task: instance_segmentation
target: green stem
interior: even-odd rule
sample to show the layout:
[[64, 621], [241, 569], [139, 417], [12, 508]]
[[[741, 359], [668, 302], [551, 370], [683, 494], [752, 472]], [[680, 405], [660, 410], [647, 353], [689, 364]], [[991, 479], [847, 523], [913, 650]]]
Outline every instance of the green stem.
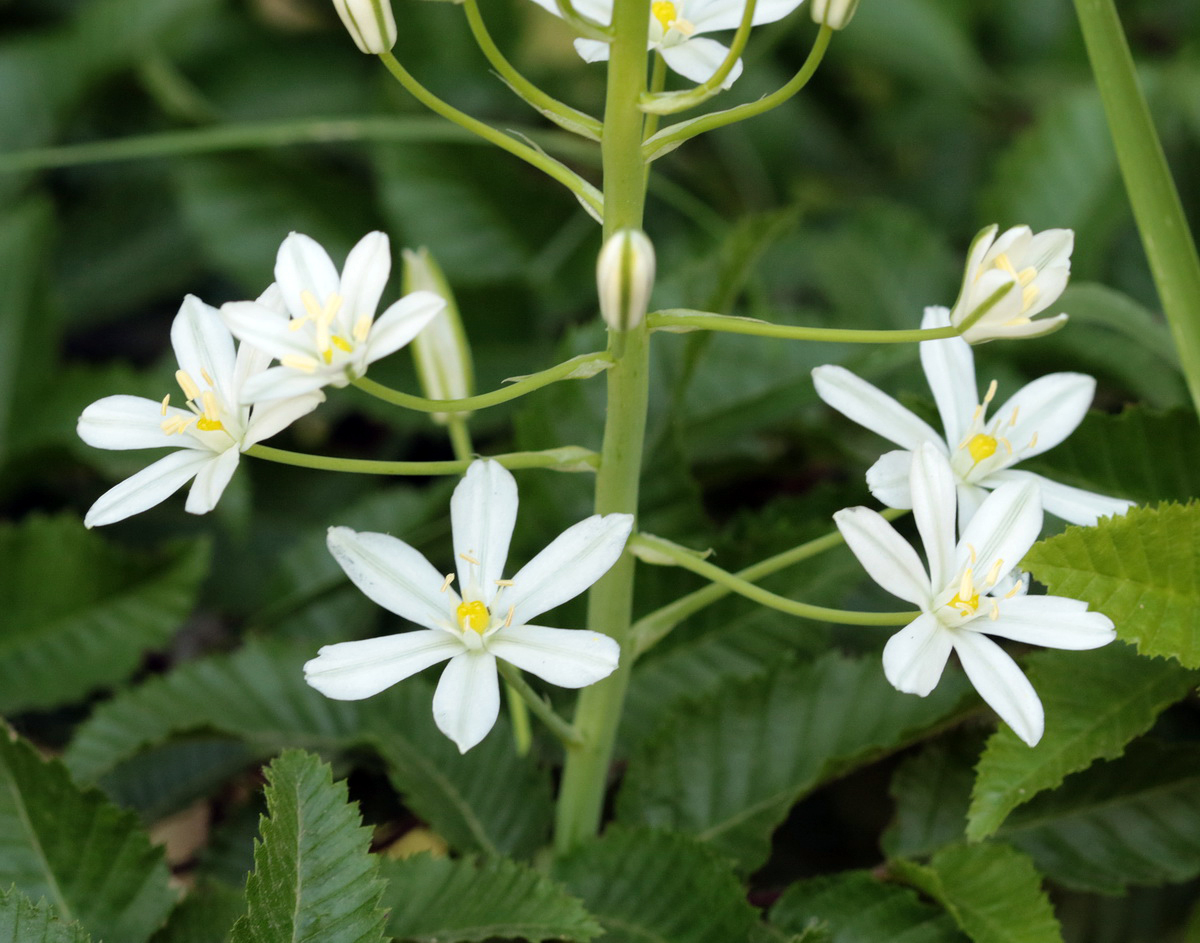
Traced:
[[462, 461], [471, 461], [474, 457], [474, 450], [466, 418], [460, 415], [452, 415], [447, 418], [447, 425], [453, 451], [456, 459]]
[[[667, 69], [665, 60], [657, 49], [653, 55], [652, 60], [651, 75], [648, 87], [648, 93], [652, 95], [661, 93], [665, 86]], [[643, 142], [653, 136], [658, 127], [661, 115], [651, 112], [646, 115], [643, 125]], [[647, 163], [647, 174], [650, 167]]]
[[488, 61], [512, 90], [539, 111], [569, 130], [595, 141], [600, 141], [602, 126], [598, 120], [555, 99], [523, 76], [507, 59], [495, 43], [487, 29], [478, 6], [478, 0], [464, 0], [464, 9], [473, 35]]
[[[574, 723], [584, 743], [567, 752], [556, 812], [555, 849], [560, 855], [596, 834], [599, 826], [611, 758], [633, 661], [629, 634], [634, 578], [634, 559], [627, 551], [606, 575], [593, 586], [588, 595], [588, 627], [613, 638], [621, 645], [621, 662], [612, 675], [580, 692]], [[609, 61], [602, 147], [605, 193], [604, 238], [623, 228], [641, 228], [646, 188], [646, 171], [641, 151], [644, 116], [636, 105], [646, 88], [646, 55], [649, 21], [645, 0], [615, 0], [613, 18], [614, 37]], [[610, 349], [615, 362], [607, 374], [607, 408], [600, 468], [596, 479], [595, 510], [602, 514], [618, 512], [636, 515], [649, 392], [649, 332], [645, 322], [626, 332], [610, 332]]]
[[774, 324], [756, 319], [730, 316], [687, 309], [666, 309], [649, 314], [646, 319], [652, 330], [675, 332], [702, 330], [769, 337], [779, 339], [848, 343], [911, 343], [959, 336], [960, 330], [953, 326], [926, 329], [872, 330], [838, 329]]
[[1195, 409], [1200, 412], [1200, 259], [1145, 99], [1139, 87], [1133, 60], [1113, 0], [1075, 0], [1075, 7], [1125, 183], [1160, 300], [1172, 332]]
[[[319, 470], [361, 474], [400, 476], [435, 476], [463, 474], [471, 464], [472, 458], [438, 461], [388, 461], [341, 458], [298, 453], [259, 444], [247, 449], [245, 455], [282, 464]], [[599, 465], [599, 455], [589, 450], [574, 445], [551, 450], [509, 453], [487, 457], [510, 469], [525, 469], [542, 468], [570, 470], [584, 470]]]
[[685, 141], [705, 132], [762, 114], [782, 104], [797, 93], [805, 86], [820, 64], [834, 31], [827, 26], [822, 26], [806, 61], [793, 79], [775, 92], [758, 100], [728, 109], [673, 124], [663, 129], [644, 143], [643, 152], [647, 162], [652, 161], [677, 147]]
[[596, 188], [560, 162], [525, 143], [459, 110], [436, 96], [419, 83], [398, 61], [389, 51], [378, 57], [402, 86], [420, 102], [434, 112], [532, 165], [563, 185], [573, 193], [596, 215], [603, 213], [603, 200]]
[[611, 26], [606, 26], [579, 14], [570, 0], [556, 0], [556, 6], [560, 16], [578, 32], [587, 37], [606, 42], [610, 40], [613, 34]]
[[[656, 645], [684, 620], [733, 592], [728, 585], [713, 582], [639, 619], [631, 629], [635, 657], [639, 657]], [[840, 531], [835, 531], [758, 562], [739, 571], [736, 576], [744, 581], [753, 582], [845, 543]], [[885, 509], [881, 515], [890, 522], [909, 512], [903, 510]]]
[[[517, 702], [525, 706], [546, 725], [563, 744], [569, 748], [581, 746], [583, 740], [578, 730], [554, 711], [547, 701], [532, 688], [524, 678], [519, 670], [507, 662], [497, 658], [496, 663], [499, 672], [505, 680], [509, 693], [519, 698]], [[524, 723], [528, 725], [527, 715]]]

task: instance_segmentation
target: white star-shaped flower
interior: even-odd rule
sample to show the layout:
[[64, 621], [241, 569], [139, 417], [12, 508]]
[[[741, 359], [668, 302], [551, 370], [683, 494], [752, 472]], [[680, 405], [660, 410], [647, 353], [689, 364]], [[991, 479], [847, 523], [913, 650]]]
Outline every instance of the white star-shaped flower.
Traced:
[[327, 385], [343, 386], [365, 375], [369, 364], [407, 345], [445, 306], [444, 300], [432, 292], [418, 291], [401, 298], [376, 319], [375, 313], [392, 268], [387, 235], [376, 231], [362, 238], [351, 251], [340, 276], [326, 251], [309, 236], [293, 232], [283, 241], [276, 258], [275, 277], [286, 309], [282, 311], [254, 302], [226, 303], [220, 311], [233, 334], [276, 358], [280, 363], [253, 378], [242, 390], [243, 402], [255, 402], [307, 393]]
[[[976, 382], [973, 350], [961, 337], [920, 342], [920, 357], [944, 427], [944, 437], [886, 393], [841, 367], [828, 364], [812, 370], [816, 390], [823, 401], [852, 420], [904, 448], [884, 455], [867, 471], [867, 483], [873, 495], [887, 507], [911, 508], [908, 478], [912, 452], [923, 443], [931, 443], [949, 458], [958, 494], [960, 527], [965, 527], [988, 492], [1008, 482], [1033, 480], [1040, 484], [1045, 511], [1072, 524], [1093, 525], [1100, 516], [1121, 515], [1134, 503], [1058, 483], [1035, 473], [1013, 469], [1019, 462], [1047, 451], [1067, 438], [1081, 422], [1094, 396], [1095, 379], [1078, 373], [1053, 373], [1026, 385], [988, 417], [997, 386], [994, 380], [980, 402]], [[922, 326], [929, 329], [949, 324], [946, 308], [927, 308]]]
[[634, 523], [631, 514], [597, 515], [571, 526], [510, 579], [502, 578], [519, 501], [513, 476], [496, 462], [480, 460], [473, 463], [450, 501], [453, 542], [461, 596], [452, 588], [453, 574], [444, 577], [422, 554], [399, 539], [379, 533], [360, 533], [340, 526], [329, 529], [328, 547], [353, 583], [379, 606], [426, 628], [374, 639], [327, 645], [305, 667], [306, 682], [333, 699], [354, 700], [369, 697], [433, 664], [450, 659], [436, 688], [432, 706], [437, 726], [464, 752], [480, 742], [494, 725], [500, 705], [495, 658], [500, 658], [551, 683], [568, 688], [580, 688], [607, 677], [618, 665], [619, 646], [613, 639], [593, 631], [557, 629], [530, 624], [530, 620], [578, 595], [600, 578], [619, 558]]
[[[670, 69], [697, 83], [703, 83], [712, 77], [728, 54], [728, 48], [717, 41], [700, 37], [704, 33], [736, 29], [741, 21], [745, 7], [745, 0], [655, 0], [650, 4], [651, 12], [648, 50], [658, 50]], [[758, 25], [777, 21], [795, 10], [804, 0], [758, 0], [751, 22]], [[613, 0], [578, 0], [573, 5], [578, 13], [603, 25], [611, 24]], [[574, 41], [576, 50], [586, 62], [606, 61], [610, 54], [609, 42], [581, 38]], [[722, 84], [728, 89], [741, 73], [743, 67], [740, 58]], [[554, 15], [560, 15], [555, 0], [533, 0]]]
[[[241, 452], [276, 433], [316, 407], [325, 397], [320, 391], [311, 391], [254, 407], [240, 405], [242, 390], [268, 367], [270, 356], [243, 342], [235, 353], [234, 339], [216, 310], [189, 294], [171, 325], [171, 342], [180, 367], [175, 376], [183, 392], [186, 409], [170, 406], [170, 394], [160, 402], [129, 395], [110, 396], [89, 405], [80, 416], [76, 430], [85, 443], [98, 448], [119, 450], [167, 447], [175, 450], [109, 490], [94, 503], [84, 519], [87, 527], [115, 523], [158, 504], [194, 478], [185, 510], [200, 515], [214, 508], [237, 467]], [[282, 302], [273, 287], [256, 302], [265, 310], [282, 311]]]
[[1037, 483], [1030, 481], [1004, 483], [985, 499], [956, 545], [954, 476], [945, 457], [932, 444], [923, 444], [911, 456], [913, 514], [929, 563], [928, 573], [914, 550], [881, 515], [865, 507], [845, 509], [833, 515], [840, 532], [870, 577], [890, 593], [919, 607], [922, 615], [889, 639], [882, 656], [886, 679], [900, 691], [925, 696], [937, 685], [951, 650], [955, 650], [971, 682], [982, 697], [1023, 741], [1033, 746], [1040, 740], [1044, 725], [1043, 709], [1035, 690], [1013, 660], [988, 635], [1059, 649], [1083, 650], [1102, 646], [1116, 638], [1111, 621], [1100, 613], [1088, 612], [1085, 603], [1064, 597], [1024, 595], [1022, 582], [1013, 583], [1008, 577], [1039, 535], [1043, 518]]

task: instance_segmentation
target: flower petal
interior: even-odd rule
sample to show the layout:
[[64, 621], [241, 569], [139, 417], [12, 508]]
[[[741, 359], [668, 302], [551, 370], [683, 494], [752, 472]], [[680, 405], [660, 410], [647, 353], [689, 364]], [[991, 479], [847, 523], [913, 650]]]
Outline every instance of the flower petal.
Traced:
[[[235, 391], [240, 391], [248, 378], [265, 370], [270, 364], [272, 357], [270, 353], [245, 342], [239, 344], [236, 360], [233, 383]], [[267, 312], [272, 313], [285, 327], [289, 320], [278, 286], [274, 282], [252, 303], [265, 310], [257, 313], [258, 317], [265, 317]], [[228, 328], [229, 324], [226, 314], [228, 304], [222, 307], [220, 313]]]
[[608, 42], [579, 38], [574, 40], [574, 45], [577, 52], [584, 61], [591, 63], [609, 60], [611, 50]]
[[1040, 490], [1034, 481], [1006, 483], [989, 495], [982, 503], [963, 532], [956, 554], [955, 571], [960, 572], [968, 566], [973, 568], [976, 586], [989, 587], [983, 582], [987, 575], [999, 580], [1018, 564], [1039, 536], [1043, 519]]
[[187, 436], [170, 436], [161, 427], [164, 419], [173, 417], [190, 418], [192, 413], [169, 406], [165, 418], [160, 403], [141, 397], [126, 395], [104, 397], [85, 408], [77, 423], [77, 433], [86, 444], [97, 448], [120, 450], [162, 447], [175, 447], [201, 448], [199, 443]]
[[511, 473], [496, 461], [478, 460], [470, 465], [463, 479], [456, 487], [451, 502], [451, 515], [455, 562], [459, 578], [459, 590], [464, 599], [478, 600], [490, 607], [498, 588], [495, 582], [502, 577], [517, 514], [518, 498], [516, 482]]
[[184, 508], [188, 513], [197, 514], [207, 513], [215, 507], [237, 468], [240, 456], [239, 450], [231, 444], [228, 449], [211, 456], [212, 460], [200, 469], [190, 490]]
[[304, 664], [305, 681], [327, 697], [342, 700], [357, 700], [372, 696], [434, 664], [453, 657], [465, 650], [460, 640], [445, 632], [425, 629], [371, 639], [327, 645], [320, 648], [317, 657]]
[[[727, 47], [714, 40], [703, 38], [691, 38], [675, 45], [661, 47], [660, 52], [667, 65], [675, 72], [697, 83], [707, 82], [716, 72], [727, 56], [729, 51]], [[742, 73], [744, 67], [739, 57], [722, 83], [722, 87], [728, 89]]]
[[217, 456], [210, 451], [185, 448], [168, 454], [107, 491], [91, 506], [84, 519], [85, 527], [103, 526], [119, 521], [159, 504], [176, 491], [208, 464], [216, 460]]
[[1112, 621], [1101, 613], [1087, 611], [1087, 604], [1079, 600], [1054, 596], [1016, 596], [1011, 599], [999, 600], [999, 615], [996, 620], [978, 619], [966, 624], [961, 628], [1026, 643], [1052, 648], [1072, 650], [1086, 650], [1100, 647], [1114, 640], [1116, 636]]
[[883, 588], [897, 597], [913, 603], [923, 609], [927, 609], [931, 602], [931, 584], [916, 552], [885, 519], [876, 512], [864, 507], [842, 509], [834, 514], [834, 519], [847, 544], [872, 579]]
[[[702, 33], [737, 28], [740, 24], [745, 8], [745, 0], [692, 0], [684, 5], [684, 15], [695, 27], [697, 33]], [[752, 25], [759, 25], [778, 21], [796, 9], [804, 0], [758, 0], [752, 18]]]
[[958, 528], [961, 535], [990, 492], [986, 489], [972, 484], [960, 483], [956, 486], [958, 510]]
[[480, 742], [493, 727], [499, 712], [499, 690], [494, 656], [484, 651], [470, 651], [454, 656], [444, 670], [437, 686], [433, 700], [433, 711], [435, 722], [440, 730], [456, 743], [462, 754]]
[[950, 634], [933, 615], [924, 614], [892, 636], [885, 645], [883, 656], [884, 673], [888, 680], [897, 690], [925, 697], [932, 691], [940, 679], [952, 647]]
[[[578, 14], [606, 26], [611, 22], [612, 12], [612, 0], [577, 0], [571, 4]], [[556, 16], [561, 16], [556, 0], [533, 0], [540, 6]]]
[[969, 679], [985, 702], [1011, 727], [1018, 737], [1032, 747], [1040, 740], [1044, 730], [1044, 713], [1040, 700], [1032, 686], [1016, 664], [997, 644], [980, 633], [960, 630], [954, 634], [953, 643]]
[[953, 473], [947, 460], [933, 445], [926, 443], [913, 453], [911, 476], [911, 495], [914, 518], [926, 552], [931, 585], [936, 593], [948, 586], [956, 573], [954, 566], [955, 544], [956, 491]]
[[234, 377], [236, 357], [233, 337], [218, 311], [192, 295], [187, 295], [171, 325], [171, 341], [180, 369], [187, 373], [196, 384], [207, 385], [206, 377], [211, 378], [214, 390], [225, 403], [234, 404]]
[[318, 304], [324, 304], [331, 295], [340, 292], [340, 280], [336, 269], [327, 252], [317, 242], [306, 235], [293, 232], [283, 242], [278, 251], [275, 269], [275, 279], [281, 291], [285, 305], [294, 318], [306, 317], [307, 310], [302, 300], [302, 294], [306, 291], [311, 292]]
[[[919, 346], [922, 365], [927, 381], [934, 396], [948, 444], [952, 448], [962, 441], [970, 425], [979, 401], [974, 364], [974, 356], [969, 344], [960, 337], [921, 342]], [[922, 328], [949, 326], [949, 311], [944, 308], [926, 308]]]
[[261, 403], [310, 395], [333, 382], [333, 378], [330, 372], [319, 369], [310, 373], [283, 366], [276, 366], [250, 377], [241, 389], [241, 400], [245, 403]]
[[243, 450], [276, 434], [301, 417], [309, 413], [324, 401], [325, 395], [320, 391], [287, 398], [277, 399], [254, 406], [242, 444]]
[[363, 237], [354, 247], [347, 258], [340, 281], [343, 302], [338, 315], [338, 320], [345, 332], [350, 333], [360, 317], [366, 316], [373, 319], [390, 274], [391, 266], [390, 244], [387, 235], [381, 232], [372, 232]]
[[886, 453], [877, 460], [866, 473], [866, 481], [871, 494], [886, 507], [906, 509], [912, 507], [910, 475], [913, 453], [905, 450], [894, 450]]
[[446, 307], [446, 301], [430, 291], [417, 291], [403, 297], [388, 308], [372, 326], [366, 342], [365, 363], [372, 363], [394, 352], [407, 344]]
[[585, 630], [568, 630], [529, 625], [513, 626], [501, 629], [486, 640], [486, 647], [494, 655], [553, 684], [567, 688], [581, 688], [605, 678], [615, 670], [619, 662], [620, 648], [616, 641], [602, 634]]
[[[1093, 399], [1096, 383], [1092, 377], [1076, 373], [1057, 373], [1044, 376], [1023, 387], [996, 411], [995, 416], [1005, 422], [1016, 412], [1016, 423], [1001, 427], [1021, 460], [1040, 454], [1060, 443], [1074, 431], [1082, 421]], [[1028, 444], [1036, 437], [1036, 442], [1032, 447]]]
[[512, 625], [523, 626], [537, 616], [571, 599], [589, 587], [608, 571], [621, 555], [633, 525], [633, 516], [628, 514], [594, 515], [568, 528], [512, 577], [514, 586], [508, 590], [507, 603], [513, 607]]
[[[281, 359], [290, 356], [313, 357], [314, 351], [311, 335], [302, 330], [290, 330], [292, 320], [260, 302], [231, 302], [223, 305], [220, 314], [228, 328], [243, 344], [248, 344], [273, 358]], [[248, 372], [247, 379], [252, 379]]]
[[454, 589], [440, 590], [444, 578], [421, 553], [399, 539], [380, 533], [354, 531], [346, 527], [330, 527], [327, 537], [327, 546], [348, 577], [371, 600], [397, 615], [428, 628], [448, 631], [457, 638], [454, 620], [454, 611], [460, 600]]
[[1043, 505], [1046, 512], [1071, 524], [1090, 526], [1095, 525], [1101, 516], [1122, 516], [1135, 502], [1119, 498], [1107, 496], [1055, 482], [1035, 473], [1014, 469], [1005, 469], [988, 476], [985, 483], [989, 485], [1017, 481], [1036, 481], [1041, 490]]
[[927, 424], [901, 405], [893, 398], [844, 368], [832, 364], [815, 368], [812, 372], [817, 394], [827, 404], [853, 421], [910, 451], [915, 449], [924, 442], [942, 443], [942, 438]]

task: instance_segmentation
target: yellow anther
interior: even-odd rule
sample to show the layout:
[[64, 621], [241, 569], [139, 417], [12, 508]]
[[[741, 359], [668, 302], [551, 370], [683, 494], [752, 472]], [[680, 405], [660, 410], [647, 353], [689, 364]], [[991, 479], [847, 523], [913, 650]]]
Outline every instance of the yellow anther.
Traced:
[[160, 426], [163, 432], [168, 435], [180, 434], [186, 430], [195, 419], [195, 417], [174, 416], [163, 421]]
[[1012, 589], [1003, 597], [1007, 599], [1014, 597], [1020, 593], [1024, 586], [1023, 580], [1018, 580]]
[[199, 398], [201, 392], [198, 386], [184, 370], [181, 369], [176, 372], [175, 377], [186, 398], [191, 401]]
[[977, 422], [981, 418], [984, 408], [982, 405], [977, 405], [973, 413], [972, 422]]
[[651, 5], [651, 11], [653, 16], [660, 24], [664, 31], [669, 30], [672, 21], [677, 17], [677, 11], [674, 3], [669, 0], [656, 0]]
[[1036, 447], [1038, 440], [1038, 435], [1035, 430], [1026, 448], [1028, 449], [1032, 449]]
[[997, 447], [997, 440], [985, 434], [976, 434], [966, 443], [966, 447], [974, 463], [976, 464], [995, 454]]
[[197, 428], [203, 431], [222, 431], [224, 428], [221, 422], [219, 405], [213, 392], [205, 391], [201, 396], [204, 412], [197, 422]]
[[995, 259], [993, 263], [993, 267], [1009, 273], [1016, 277], [1017, 273], [1006, 253], [1000, 253]]
[[465, 553], [460, 553], [459, 556], [460, 558], [469, 563], [475, 565], [480, 565], [479, 561], [473, 557]]
[[280, 359], [281, 365], [307, 373], [313, 373], [317, 369], [318, 363], [314, 358], [302, 355], [289, 354]]
[[361, 343], [365, 341], [369, 335], [372, 324], [372, 318], [367, 315], [361, 315], [355, 323], [352, 334], [355, 341]]
[[998, 579], [1004, 562], [1002, 558], [997, 558], [988, 573], [986, 582], [988, 586], [994, 585]]
[[999, 618], [1000, 612], [998, 602], [993, 600], [991, 610], [989, 614], [989, 618], [991, 621], [995, 621]]
[[1014, 407], [1008, 423], [1010, 427], [1015, 425], [1017, 421], [1020, 407], [1018, 405]]
[[348, 353], [352, 352], [354, 348], [351, 344], [340, 336], [335, 335], [330, 338], [332, 345]]
[[1023, 286], [1030, 285], [1036, 278], [1038, 274], [1038, 270], [1034, 267], [1028, 267], [1018, 272], [1017, 276], [1019, 283]]
[[321, 357], [323, 361], [326, 365], [330, 365], [332, 361], [332, 349], [326, 349], [321, 352]]
[[973, 567], [977, 560], [977, 553], [976, 549], [973, 544], [968, 543], [967, 546], [969, 553], [970, 561]]
[[990, 383], [984, 398], [983, 405], [989, 404], [994, 398], [998, 388], [998, 383], [994, 378]]
[[508, 610], [504, 624], [504, 627], [507, 628], [511, 626], [514, 616], [515, 610], [515, 606], [510, 606], [509, 610]]
[[974, 587], [972, 568], [968, 567], [963, 572], [957, 594], [955, 598], [961, 601], [974, 597], [978, 597]]
[[439, 592], [445, 593], [455, 578], [454, 572], [446, 575], [440, 588]]
[[303, 318], [294, 318], [289, 321], [288, 328], [291, 331], [295, 331], [301, 328], [310, 318], [305, 317]]
[[206, 369], [202, 367], [201, 372], [202, 377], [207, 384], [211, 387], [215, 387], [215, 383], [210, 375]]
[[300, 299], [309, 318], [316, 319], [320, 317], [322, 309], [320, 304], [315, 295], [310, 290], [305, 290], [301, 292]]
[[996, 440], [1003, 445], [1005, 449], [1007, 454], [1011, 456], [1014, 451], [1010, 441], [1006, 438], [1002, 437]]
[[510, 587], [514, 585], [514, 581], [510, 579], [498, 579], [494, 581], [496, 586], [503, 587]]
[[167, 413], [170, 402], [170, 394], [167, 394], [163, 399], [161, 403], [161, 407], [160, 411], [161, 415], [165, 417]]
[[1033, 304], [1040, 293], [1037, 285], [1027, 285], [1022, 292], [1022, 310], [1027, 311]]
[[460, 627], [463, 631], [470, 629], [482, 635], [488, 628], [490, 621], [490, 613], [483, 602], [477, 600], [473, 601], [460, 603], [456, 610], [457, 619]]

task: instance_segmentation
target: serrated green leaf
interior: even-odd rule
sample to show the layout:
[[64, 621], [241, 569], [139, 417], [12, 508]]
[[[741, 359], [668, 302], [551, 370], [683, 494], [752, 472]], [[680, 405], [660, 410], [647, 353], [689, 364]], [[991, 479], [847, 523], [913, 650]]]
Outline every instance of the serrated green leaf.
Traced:
[[770, 921], [784, 931], [801, 933], [824, 926], [829, 943], [962, 943], [964, 939], [949, 915], [920, 901], [912, 890], [893, 884], [884, 884], [864, 870], [819, 877], [791, 885], [775, 904], [770, 913]]
[[99, 940], [143, 943], [165, 919], [175, 902], [161, 850], [152, 847], [134, 815], [112, 805], [96, 790], [81, 792], [71, 781], [67, 770], [57, 761], [43, 762], [29, 744], [0, 735], [0, 888], [14, 885], [33, 900], [47, 899], [55, 914], [65, 922], [77, 921]]
[[611, 826], [601, 838], [581, 846], [555, 863], [554, 876], [580, 897], [605, 928], [604, 943], [729, 943], [746, 939], [756, 925], [756, 911], [746, 902], [744, 891], [726, 861], [705, 845], [687, 836], [649, 829]]
[[889, 790], [895, 802], [896, 810], [891, 824], [881, 837], [881, 846], [890, 857], [925, 857], [947, 845], [960, 842], [964, 836], [971, 789], [974, 778], [973, 767], [980, 753], [983, 738], [972, 732], [966, 735], [939, 738], [902, 762], [893, 775]]
[[1115, 642], [1103, 648], [1084, 652], [1039, 651], [1026, 660], [1027, 674], [1042, 700], [1046, 716], [1046, 732], [1036, 748], [1029, 748], [1005, 726], [991, 736], [978, 765], [968, 818], [967, 837], [975, 841], [993, 833], [1013, 809], [1034, 797], [1040, 791], [1058, 786], [1066, 775], [1088, 767], [1094, 760], [1118, 757], [1129, 741], [1148, 730], [1162, 710], [1187, 694], [1200, 681], [1200, 675], [1168, 661], [1139, 657], [1131, 648]]
[[63, 759], [82, 781], [92, 781], [145, 748], [181, 733], [207, 729], [237, 737], [268, 757], [287, 745], [335, 751], [364, 746], [376, 750], [387, 762], [389, 775], [411, 808], [457, 849], [495, 854], [528, 855], [546, 840], [551, 812], [549, 775], [511, 750], [511, 735], [503, 718], [485, 741], [464, 756], [433, 726], [429, 685], [412, 678], [373, 698], [357, 702], [329, 700], [304, 683], [302, 667], [313, 651], [280, 644], [253, 642], [232, 655], [213, 657], [186, 664], [166, 676], [155, 678], [99, 707], [88, 721], [80, 726]]
[[172, 914], [166, 927], [153, 937], [151, 943], [225, 943], [235, 922], [246, 910], [245, 898], [241, 889], [214, 882], [204, 882], [194, 888]]
[[832, 652], [814, 663], [784, 667], [769, 677], [725, 687], [707, 701], [685, 707], [633, 756], [619, 797], [618, 816], [625, 823], [640, 823], [694, 834], [736, 860], [745, 870], [754, 870], [769, 854], [770, 836], [796, 801], [823, 781], [908, 744], [931, 727], [952, 717], [963, 698], [967, 683], [959, 674], [949, 674], [927, 699], [900, 694], [888, 685], [875, 658], [852, 660]]
[[927, 867], [901, 861], [892, 864], [904, 879], [942, 904], [974, 943], [1062, 943], [1061, 929], [1049, 901], [1041, 887], [1041, 877], [1027, 857], [1002, 843], [950, 847], [938, 853]]
[[0, 890], [0, 943], [93, 943], [90, 935], [77, 923], [65, 923], [58, 917], [53, 908], [45, 904], [35, 904], [31, 899], [13, 886], [6, 891]]
[[494, 938], [527, 940], [535, 943], [545, 940], [589, 940], [604, 932], [579, 901], [552, 880], [525, 866], [504, 858], [477, 860], [436, 858], [423, 854], [400, 861], [383, 862], [382, 875], [389, 881], [382, 902], [392, 910], [387, 929], [392, 937], [424, 943], [471, 943]]
[[247, 913], [234, 924], [231, 936], [232, 943], [280, 943], [283, 939], [299, 943], [383, 943], [387, 912], [378, 905], [385, 885], [378, 875], [378, 859], [370, 854], [371, 829], [362, 825], [356, 803], [349, 803], [345, 782], [333, 783], [331, 769], [314, 756], [300, 751], [285, 751], [265, 769], [268, 814], [260, 823], [262, 841], [255, 848], [255, 870], [246, 881]]
[[1173, 657], [1187, 667], [1200, 668], [1200, 502], [1183, 505], [1161, 505], [1155, 508], [1133, 508], [1123, 517], [1102, 519], [1094, 528], [1070, 528], [1061, 535], [1036, 543], [1022, 563], [1055, 594], [1080, 599], [1113, 620], [1118, 637], [1135, 645], [1143, 655]]
[[0, 711], [12, 712], [49, 707], [80, 699], [97, 687], [124, 679], [137, 667], [145, 650], [164, 644], [180, 626], [193, 605], [198, 587], [207, 570], [208, 546], [206, 541], [193, 541], [157, 558], [121, 551], [68, 515], [49, 518], [33, 516], [17, 524], [0, 525], [0, 572], [6, 603], [5, 620], [0, 639]]

